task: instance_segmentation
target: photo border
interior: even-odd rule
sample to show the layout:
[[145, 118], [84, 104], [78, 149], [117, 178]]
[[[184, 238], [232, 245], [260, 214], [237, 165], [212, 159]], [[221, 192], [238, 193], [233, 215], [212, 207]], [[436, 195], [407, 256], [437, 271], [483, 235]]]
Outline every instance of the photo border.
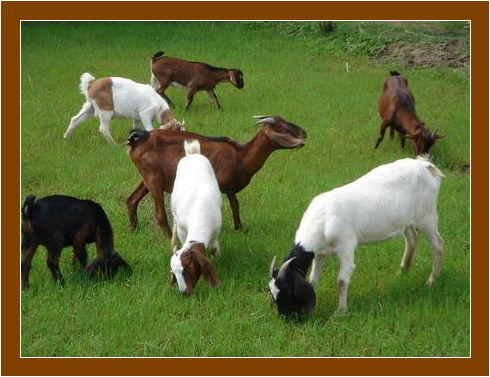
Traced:
[[[1, 245], [3, 252], [1, 257], [2, 307], [2, 374], [7, 375], [265, 375], [451, 375], [488, 375], [488, 297], [488, 252], [488, 210], [489, 206], [488, 195], [489, 170], [488, 161], [488, 109], [489, 55], [488, 24], [489, 2], [321, 2], [226, 2], [2, 2], [2, 117], [1, 143], [2, 213]], [[471, 309], [471, 357], [461, 358], [268, 358], [72, 358], [20, 358], [20, 345], [20, 257], [20, 84], [20, 20], [172, 20], [296, 20], [471, 20], [471, 26], [471, 209]]]

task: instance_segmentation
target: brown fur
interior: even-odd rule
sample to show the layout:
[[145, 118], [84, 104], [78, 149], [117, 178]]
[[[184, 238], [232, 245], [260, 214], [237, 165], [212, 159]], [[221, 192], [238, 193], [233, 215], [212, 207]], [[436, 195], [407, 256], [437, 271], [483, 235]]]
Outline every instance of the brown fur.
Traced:
[[95, 80], [90, 83], [88, 87], [88, 96], [95, 101], [97, 105], [100, 110], [114, 111], [114, 105], [112, 93], [112, 80], [110, 77], [106, 77]]
[[[186, 88], [187, 92], [185, 109], [188, 109], [193, 100], [194, 94], [198, 91], [205, 90], [217, 108], [221, 108], [213, 88], [221, 82], [230, 82], [234, 85], [239, 88], [243, 87], [243, 82], [239, 83], [236, 78], [238, 70], [212, 67], [206, 64], [197, 62], [192, 62], [172, 57], [162, 56], [152, 59], [152, 72], [159, 82], [160, 86], [157, 90], [167, 102], [170, 106], [173, 102], [166, 96], [165, 91], [174, 81]], [[240, 81], [241, 79], [241, 70], [240, 72]]]
[[182, 266], [184, 267], [183, 274], [187, 289], [185, 294], [190, 295], [194, 289], [202, 273], [205, 280], [215, 289], [219, 284], [219, 282], [214, 267], [205, 255], [205, 245], [202, 243], [195, 243], [189, 250], [182, 253], [181, 258]]
[[271, 153], [278, 149], [288, 149], [301, 147], [306, 134], [301, 128], [277, 116], [272, 118], [272, 124], [264, 124], [252, 140], [245, 144], [241, 145], [227, 138], [213, 138], [193, 133], [180, 131], [154, 130], [149, 134], [149, 138], [132, 142], [128, 141], [130, 157], [140, 173], [143, 179], [135, 190], [127, 199], [127, 205], [130, 222], [132, 227], [136, 227], [137, 221], [137, 207], [142, 198], [151, 191], [155, 204], [155, 214], [158, 224], [165, 233], [170, 236], [170, 230], [165, 212], [163, 195], [163, 191], [172, 193], [178, 161], [184, 156], [183, 142], [188, 139], [195, 139], [199, 141], [201, 148], [201, 153], [208, 158], [212, 165], [221, 191], [227, 194], [233, 214], [235, 229], [239, 229], [241, 225], [239, 214], [239, 203], [235, 195], [246, 187], [255, 173], [259, 171]]
[[408, 83], [406, 79], [398, 75], [394, 75], [385, 80], [381, 97], [378, 104], [379, 113], [382, 119], [379, 136], [376, 143], [375, 148], [377, 148], [383, 139], [385, 134], [386, 128], [390, 127], [390, 137], [393, 137], [394, 130], [398, 131], [400, 135], [402, 149], [405, 144], [405, 139], [412, 139], [414, 153], [417, 155], [427, 153], [436, 140], [445, 136], [438, 134], [433, 134], [418, 117], [415, 110], [415, 99], [412, 93], [408, 87]]

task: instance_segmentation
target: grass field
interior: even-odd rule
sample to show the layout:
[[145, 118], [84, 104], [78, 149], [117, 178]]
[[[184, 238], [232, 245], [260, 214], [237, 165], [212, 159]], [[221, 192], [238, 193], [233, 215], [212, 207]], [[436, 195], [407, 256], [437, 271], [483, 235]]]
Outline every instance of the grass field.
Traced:
[[[328, 49], [315, 49], [319, 42], [311, 43], [307, 35], [291, 36], [275, 28], [243, 23], [126, 23], [22, 23], [22, 196], [32, 193], [39, 197], [57, 193], [92, 199], [102, 204], [114, 227], [116, 248], [134, 269], [131, 277], [120, 275], [114, 281], [86, 282], [70, 263], [71, 251], [66, 248], [60, 260], [66, 283], [62, 289], [52, 281], [45, 262], [45, 250], [41, 247], [33, 261], [30, 290], [22, 293], [21, 356], [470, 356], [470, 196], [469, 73], [467, 69], [406, 67], [375, 61], [362, 54], [330, 54]], [[197, 94], [189, 111], [183, 111], [184, 92], [173, 88], [167, 92], [176, 105], [174, 112], [178, 119], [185, 118], [189, 130], [208, 135], [229, 136], [241, 142], [249, 141], [257, 130], [250, 116], [260, 114], [277, 114], [303, 127], [309, 134], [304, 149], [275, 152], [239, 197], [244, 230], [233, 231], [230, 208], [224, 197], [220, 258], [213, 261], [222, 285], [214, 291], [201, 280], [193, 297], [185, 298], [169, 282], [170, 244], [155, 225], [152, 199], [144, 199], [139, 208], [139, 229], [130, 232], [124, 200], [139, 183], [139, 175], [126, 153], [124, 143], [132, 124], [129, 120], [113, 120], [111, 131], [118, 143], [115, 147], [104, 142], [95, 118], [80, 125], [69, 142], [61, 138], [72, 116], [78, 112], [84, 100], [78, 91], [79, 75], [87, 70], [95, 76], [122, 76], [141, 82], [150, 82], [149, 58], [160, 49], [167, 54], [226, 67], [240, 67], [244, 73], [245, 88], [240, 91], [229, 85], [220, 85], [216, 92], [224, 109], [216, 111], [205, 93]], [[317, 306], [312, 319], [304, 324], [285, 323], [271, 306], [267, 287], [269, 263], [275, 254], [281, 260], [289, 250], [303, 212], [315, 195], [352, 181], [378, 165], [411, 156], [411, 147], [400, 151], [399, 142], [386, 137], [378, 150], [373, 149], [380, 123], [377, 105], [384, 77], [395, 68], [407, 78], [417, 100], [417, 112], [425, 122], [448, 135], [432, 149], [434, 161], [446, 175], [439, 196], [440, 231], [445, 241], [446, 253], [441, 276], [431, 290], [425, 284], [433, 262], [428, 241], [421, 239], [411, 272], [402, 275], [398, 268], [405, 246], [402, 238], [358, 248], [349, 294], [349, 310], [346, 316], [333, 315], [337, 304], [336, 278], [339, 266], [336, 258], [328, 259], [317, 291]], [[91, 258], [96, 253], [93, 244], [89, 249]]]

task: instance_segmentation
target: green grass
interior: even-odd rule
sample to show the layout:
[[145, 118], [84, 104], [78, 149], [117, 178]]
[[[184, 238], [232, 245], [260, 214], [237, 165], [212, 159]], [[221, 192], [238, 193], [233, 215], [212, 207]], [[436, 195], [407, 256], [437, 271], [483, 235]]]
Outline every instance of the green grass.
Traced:
[[[113, 224], [117, 249], [133, 268], [133, 276], [119, 275], [114, 281], [88, 282], [80, 278], [79, 271], [71, 265], [69, 248], [62, 253], [61, 268], [67, 283], [62, 289], [52, 281], [44, 260], [45, 250], [41, 247], [33, 261], [30, 290], [22, 293], [22, 356], [469, 356], [470, 323], [469, 255], [469, 174], [465, 168], [469, 163], [469, 71], [445, 67], [412, 69], [371, 61], [362, 56], [348, 58], [318, 50], [303, 36], [289, 36], [269, 27], [239, 23], [124, 22], [112, 23], [58, 23], [22, 23], [22, 197], [32, 192], [39, 197], [59, 193], [100, 201]], [[245, 87], [241, 92], [230, 85], [220, 85], [216, 92], [224, 109], [216, 111], [205, 93], [198, 93], [189, 111], [183, 112], [184, 92], [170, 88], [168, 94], [177, 105], [174, 112], [178, 119], [185, 118], [189, 130], [208, 135], [225, 135], [245, 143], [257, 132], [250, 116], [258, 114], [279, 114], [308, 131], [307, 145], [300, 150], [275, 152], [239, 197], [244, 230], [237, 232], [232, 229], [231, 211], [224, 197], [221, 238], [222, 256], [213, 262], [223, 285], [213, 291], [201, 280], [193, 297], [185, 298], [169, 282], [170, 245], [154, 223], [152, 199], [145, 199], [139, 207], [139, 230], [130, 232], [124, 201], [140, 180], [123, 144], [132, 123], [128, 120], [113, 120], [111, 131], [119, 145], [109, 146], [98, 131], [98, 122], [93, 119], [80, 125], [69, 142], [61, 138], [72, 116], [78, 112], [84, 100], [77, 90], [79, 75], [87, 70], [97, 77], [121, 76], [149, 83], [149, 59], [154, 52], [164, 49], [166, 54], [244, 70]], [[445, 241], [446, 253], [442, 274], [432, 290], [425, 285], [431, 266], [431, 253], [427, 240], [420, 241], [412, 270], [405, 275], [398, 272], [404, 246], [402, 238], [357, 248], [355, 272], [349, 290], [349, 310], [347, 316], [335, 317], [337, 258], [328, 259], [317, 291], [318, 301], [313, 318], [303, 325], [284, 322], [271, 307], [267, 285], [269, 263], [275, 254], [280, 260], [288, 252], [303, 213], [313, 196], [354, 180], [379, 164], [411, 156], [411, 149], [400, 150], [398, 138], [393, 141], [387, 137], [378, 150], [373, 149], [380, 123], [377, 106], [383, 80], [392, 68], [402, 72], [416, 96], [418, 113], [428, 125], [438, 125], [447, 136], [433, 147], [434, 160], [447, 176], [442, 183], [439, 202], [440, 231]], [[349, 61], [350, 73], [345, 72], [345, 61]], [[91, 257], [96, 253], [93, 245], [89, 249]]]

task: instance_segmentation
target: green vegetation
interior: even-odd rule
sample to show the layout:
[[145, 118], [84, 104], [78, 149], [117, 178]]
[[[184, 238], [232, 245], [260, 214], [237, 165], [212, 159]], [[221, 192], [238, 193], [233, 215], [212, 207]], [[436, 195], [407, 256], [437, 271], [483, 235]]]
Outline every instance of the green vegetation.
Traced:
[[[45, 263], [45, 250], [41, 247], [33, 262], [30, 290], [22, 293], [22, 356], [469, 356], [470, 326], [470, 213], [469, 73], [466, 68], [405, 66], [367, 58], [371, 47], [361, 48], [355, 55], [341, 48], [351, 29], [367, 29], [366, 23], [339, 24], [334, 33], [322, 38], [333, 43], [330, 49], [319, 48], [321, 39], [313, 36], [278, 33], [276, 28], [263, 23], [105, 22], [22, 22], [22, 197], [32, 192], [39, 197], [59, 193], [100, 201], [113, 224], [117, 249], [133, 268], [132, 277], [120, 275], [114, 281], [89, 282], [81, 278], [78, 269], [71, 265], [69, 248], [62, 253], [61, 266], [67, 284], [61, 289], [51, 279]], [[126, 153], [124, 142], [132, 123], [128, 120], [114, 120], [111, 129], [118, 146], [106, 144], [94, 119], [81, 124], [68, 142], [61, 138], [72, 116], [78, 112], [84, 100], [78, 91], [79, 75], [87, 70], [95, 76], [122, 76], [141, 82], [150, 82], [149, 58], [160, 49], [170, 55], [244, 70], [245, 88], [241, 91], [223, 83], [216, 91], [224, 110], [216, 111], [205, 93], [197, 94], [189, 111], [183, 111], [184, 91], [169, 88], [168, 94], [176, 104], [174, 112], [178, 119], [185, 118], [189, 130], [209, 135], [226, 135], [245, 143], [257, 132], [250, 116], [260, 114], [278, 114], [308, 130], [308, 138], [304, 149], [275, 152], [245, 190], [239, 194], [244, 230], [233, 231], [230, 207], [224, 197], [221, 241], [222, 255], [213, 261], [222, 285], [214, 291], [201, 280], [193, 297], [185, 298], [169, 282], [170, 245], [155, 225], [152, 199], [146, 198], [139, 207], [139, 230], [130, 232], [124, 201], [141, 179]], [[336, 257], [327, 261], [318, 290], [318, 302], [313, 318], [305, 324], [286, 323], [272, 309], [267, 285], [269, 263], [275, 254], [280, 260], [288, 252], [303, 213], [313, 196], [354, 180], [380, 164], [411, 156], [410, 146], [400, 151], [399, 140], [386, 137], [378, 150], [373, 149], [380, 123], [377, 107], [383, 80], [393, 68], [403, 73], [416, 97], [418, 114], [430, 126], [436, 125], [448, 136], [433, 147], [434, 161], [447, 176], [442, 183], [439, 203], [440, 231], [445, 241], [446, 254], [442, 274], [432, 290], [425, 285], [433, 261], [428, 241], [421, 239], [411, 272], [400, 275], [399, 268], [404, 246], [402, 238], [357, 248], [356, 267], [349, 290], [349, 313], [344, 316], [333, 315], [338, 301], [335, 283], [338, 268]], [[379, 25], [389, 35], [396, 35], [397, 25]], [[426, 35], [426, 29], [413, 28], [413, 33]], [[92, 258], [95, 253], [93, 245], [88, 249]]]

